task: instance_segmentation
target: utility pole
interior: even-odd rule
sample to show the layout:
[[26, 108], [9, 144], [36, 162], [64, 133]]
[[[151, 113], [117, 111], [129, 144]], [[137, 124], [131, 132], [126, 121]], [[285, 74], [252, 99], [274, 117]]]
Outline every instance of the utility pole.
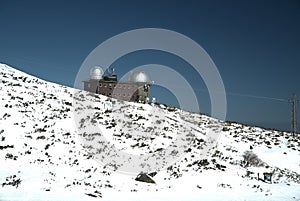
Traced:
[[288, 102], [290, 102], [292, 106], [291, 121], [291, 132], [294, 137], [297, 133], [297, 103], [296, 96], [294, 93], [292, 99]]

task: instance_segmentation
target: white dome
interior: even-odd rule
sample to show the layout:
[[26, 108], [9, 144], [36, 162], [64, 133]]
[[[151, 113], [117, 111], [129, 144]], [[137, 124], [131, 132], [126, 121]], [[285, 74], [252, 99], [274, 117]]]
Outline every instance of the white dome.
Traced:
[[98, 80], [102, 79], [103, 71], [101, 67], [96, 66], [94, 67], [90, 70], [90, 79], [97, 80]]
[[130, 76], [129, 81], [134, 82], [150, 82], [150, 80], [146, 73], [144, 72], [140, 72], [137, 71], [133, 72]]

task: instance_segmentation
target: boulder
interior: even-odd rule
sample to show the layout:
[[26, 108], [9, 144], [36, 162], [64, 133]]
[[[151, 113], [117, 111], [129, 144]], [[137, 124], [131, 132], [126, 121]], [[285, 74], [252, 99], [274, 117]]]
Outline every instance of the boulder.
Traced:
[[137, 181], [149, 183], [151, 183], [155, 184], [155, 182], [151, 176], [149, 174], [145, 173], [141, 173], [134, 179]]

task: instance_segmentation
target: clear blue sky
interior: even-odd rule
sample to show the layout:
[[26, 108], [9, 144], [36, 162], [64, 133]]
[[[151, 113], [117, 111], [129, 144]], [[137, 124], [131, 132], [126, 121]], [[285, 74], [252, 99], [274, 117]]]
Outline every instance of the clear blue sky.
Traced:
[[[186, 35], [201, 45], [209, 54], [218, 68], [223, 80], [227, 94], [228, 107], [227, 120], [280, 129], [290, 129], [290, 105], [286, 102], [260, 98], [254, 98], [249, 96], [260, 96], [284, 99], [290, 98], [292, 93], [296, 93], [300, 100], [300, 0], [260, 0], [242, 1], [238, 0], [176, 1], [169, 0], [145, 1], [16, 1], [0, 1], [0, 61], [16, 67], [21, 70], [47, 80], [65, 85], [72, 86], [77, 72], [87, 55], [102, 42], [115, 35], [133, 29], [151, 27], [169, 29]], [[153, 51], [143, 51], [125, 56], [113, 64], [118, 74], [124, 74], [127, 69], [150, 63], [157, 63], [170, 66], [179, 71], [181, 66], [189, 66], [181, 60], [169, 54]], [[195, 76], [192, 69], [181, 72], [191, 83], [196, 90], [202, 112], [210, 114], [210, 102], [206, 87], [200, 77]], [[172, 95], [164, 90], [154, 88], [153, 93], [160, 102], [177, 105]]]

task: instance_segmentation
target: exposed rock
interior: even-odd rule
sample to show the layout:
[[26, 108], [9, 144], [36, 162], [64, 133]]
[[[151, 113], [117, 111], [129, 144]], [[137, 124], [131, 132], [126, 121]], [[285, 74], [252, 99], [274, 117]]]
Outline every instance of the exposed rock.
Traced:
[[135, 179], [137, 181], [149, 183], [151, 183], [155, 184], [155, 182], [149, 174], [144, 173], [140, 173]]

